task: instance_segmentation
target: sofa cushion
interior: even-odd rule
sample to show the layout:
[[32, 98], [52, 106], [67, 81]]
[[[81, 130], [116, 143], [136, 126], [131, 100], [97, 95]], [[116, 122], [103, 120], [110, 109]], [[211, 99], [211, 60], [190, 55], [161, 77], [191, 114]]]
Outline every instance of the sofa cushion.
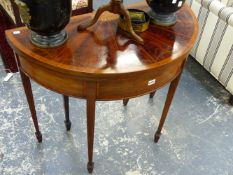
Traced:
[[1, 0], [0, 3], [0, 4], [4, 9], [5, 11], [13, 21], [14, 22], [15, 22], [15, 18], [13, 8], [11, 4], [10, 0]]
[[225, 5], [229, 7], [233, 7], [233, 0], [222, 0], [221, 2]]
[[[199, 24], [199, 33], [197, 41], [191, 52], [191, 55], [208, 71], [233, 95], [233, 40], [231, 39], [233, 35], [233, 7], [225, 6], [226, 0], [224, 3], [217, 0], [189, 0], [186, 2], [190, 2], [192, 9], [197, 17]], [[228, 3], [233, 1], [232, 0], [228, 0]]]
[[[228, 7], [233, 7], [233, 0], [217, 0], [219, 1], [224, 5]], [[193, 5], [191, 4], [195, 1], [198, 1], [199, 3], [203, 3], [204, 1], [202, 0], [186, 0], [186, 1], [189, 5]], [[212, 2], [211, 1], [213, 0], [205, 0], [206, 3], [206, 1]]]

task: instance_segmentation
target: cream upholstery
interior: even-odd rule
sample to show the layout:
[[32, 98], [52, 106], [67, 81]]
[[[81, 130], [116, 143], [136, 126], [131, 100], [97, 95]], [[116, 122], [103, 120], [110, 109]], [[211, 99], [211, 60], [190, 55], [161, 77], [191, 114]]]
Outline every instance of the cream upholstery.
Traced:
[[[10, 16], [14, 23], [16, 22], [16, 21], [12, 5], [10, 1], [11, 0], [0, 0], [0, 4], [8, 14]], [[88, 0], [72, 0], [72, 10], [75, 10], [80, 8], [87, 7], [88, 5]]]
[[88, 0], [72, 0], [72, 10], [75, 10], [81, 8], [89, 6], [88, 5]]
[[200, 31], [199, 32], [199, 36], [195, 45], [191, 52], [191, 55], [208, 71], [233, 95], [233, 7], [233, 0], [222, 0], [221, 2], [218, 0], [187, 0], [198, 19]]
[[12, 5], [10, 1], [11, 0], [0, 0], [0, 4], [11, 18], [13, 21], [13, 22], [17, 21], [15, 19], [15, 15], [14, 14]]

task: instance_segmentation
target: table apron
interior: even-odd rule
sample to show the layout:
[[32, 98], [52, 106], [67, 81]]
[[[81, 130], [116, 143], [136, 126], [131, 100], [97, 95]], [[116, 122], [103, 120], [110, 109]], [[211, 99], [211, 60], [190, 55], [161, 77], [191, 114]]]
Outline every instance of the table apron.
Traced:
[[37, 64], [30, 60], [19, 57], [20, 63], [20, 69], [28, 76], [33, 80], [39, 84], [53, 91], [69, 96], [84, 98], [84, 88], [85, 86], [84, 81], [78, 79], [78, 77], [72, 76], [68, 74], [65, 74], [61, 72], [55, 71], [52, 69], [50, 69], [39, 64]]
[[150, 70], [143, 72], [137, 76], [125, 78], [126, 79], [113, 79], [105, 81], [99, 82], [98, 81], [97, 88], [97, 93], [96, 98], [99, 100], [125, 99], [144, 95], [154, 91], [164, 86], [169, 83], [178, 76], [181, 72], [184, 59], [181, 59], [176, 61], [166, 65], [167, 66], [157, 68], [153, 70]]
[[[130, 98], [143, 95], [151, 92], [162, 87], [173, 80], [181, 71], [182, 64], [184, 59], [179, 59], [159, 68], [143, 71], [136, 76], [127, 76], [123, 78], [115, 78], [101, 79], [95, 78], [96, 85], [96, 100], [117, 100], [121, 99]], [[73, 75], [67, 74], [53, 70], [29, 60], [19, 57], [20, 63], [20, 69], [33, 80], [45, 87], [56, 92], [69, 96], [81, 98], [86, 98], [88, 93], [87, 87], [88, 82], [94, 82], [88, 78], [75, 76]]]

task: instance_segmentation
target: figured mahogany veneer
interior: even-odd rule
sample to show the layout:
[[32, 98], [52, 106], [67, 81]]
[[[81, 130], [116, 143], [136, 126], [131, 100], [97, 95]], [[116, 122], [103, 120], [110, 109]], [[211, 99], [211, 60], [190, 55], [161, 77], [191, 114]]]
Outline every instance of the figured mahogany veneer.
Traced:
[[[145, 45], [138, 45], [120, 33], [117, 29], [118, 16], [105, 12], [94, 26], [82, 32], [76, 30], [77, 25], [92, 19], [94, 13], [73, 17], [66, 28], [69, 35], [68, 41], [60, 47], [48, 49], [39, 48], [30, 43], [29, 36], [29, 30], [23, 27], [12, 30], [8, 30], [6, 33], [8, 41], [12, 47], [19, 56], [19, 65], [23, 83], [36, 129], [37, 135], [41, 136], [38, 126], [30, 84], [29, 77], [43, 86], [54, 91], [64, 95], [64, 101], [67, 131], [71, 125], [69, 118], [68, 101], [68, 96], [72, 96], [87, 99], [88, 159], [88, 171], [92, 172], [94, 164], [93, 159], [94, 124], [95, 120], [95, 104], [96, 100], [113, 100], [124, 99], [125, 106], [130, 98], [149, 93], [153, 97], [155, 90], [160, 88], [168, 83], [171, 83], [165, 105], [160, 122], [159, 127], [155, 135], [154, 141], [157, 142], [159, 138], [173, 97], [180, 78], [183, 67], [190, 50], [194, 44], [198, 31], [197, 21], [187, 4], [177, 14], [177, 23], [169, 27], [162, 27], [151, 24], [146, 32], [139, 34], [144, 41]], [[131, 7], [148, 11], [149, 7], [143, 2], [129, 6]], [[12, 34], [16, 31], [20, 31], [20, 34]]]

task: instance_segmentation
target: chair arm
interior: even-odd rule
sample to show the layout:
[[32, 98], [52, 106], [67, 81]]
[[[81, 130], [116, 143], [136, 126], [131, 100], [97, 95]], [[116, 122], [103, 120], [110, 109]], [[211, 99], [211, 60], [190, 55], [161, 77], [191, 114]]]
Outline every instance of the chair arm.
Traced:
[[6, 14], [12, 22], [16, 27], [23, 26], [23, 23], [22, 23], [18, 7], [15, 2], [14, 0], [1, 0], [0, 3], [0, 5]]
[[6, 15], [11, 19], [14, 24], [16, 20], [15, 19], [14, 10], [12, 6], [11, 1], [7, 0], [1, 0], [0, 3], [0, 5]]
[[195, 0], [199, 3], [205, 8], [209, 11], [216, 15], [217, 16], [222, 20], [226, 22], [229, 25], [233, 27], [233, 7], [228, 7], [223, 4], [223, 3], [218, 0]]

